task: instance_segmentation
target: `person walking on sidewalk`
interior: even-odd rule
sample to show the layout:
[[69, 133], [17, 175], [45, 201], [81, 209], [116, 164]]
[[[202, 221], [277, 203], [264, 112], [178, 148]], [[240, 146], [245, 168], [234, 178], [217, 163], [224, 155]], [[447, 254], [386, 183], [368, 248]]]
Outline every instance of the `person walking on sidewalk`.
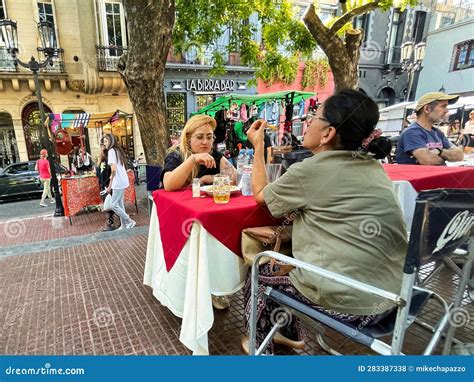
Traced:
[[125, 189], [129, 187], [129, 181], [125, 167], [126, 159], [124, 151], [117, 142], [115, 138], [112, 134], [105, 134], [103, 140], [105, 147], [108, 151], [108, 163], [111, 168], [110, 182], [107, 188], [107, 193], [111, 193], [112, 197], [112, 210], [120, 217], [121, 226], [117, 229], [132, 228], [136, 225], [136, 222], [132, 220], [126, 212], [124, 204], [124, 199]]
[[[97, 161], [98, 165], [97, 166], [99, 182], [101, 190], [106, 190], [110, 183], [111, 170], [110, 166], [107, 161], [108, 157], [107, 149], [106, 149], [102, 139], [101, 138], [100, 147], [100, 153]], [[114, 224], [114, 211], [108, 210], [106, 213], [107, 220], [106, 222], [106, 226], [100, 230], [104, 232], [107, 231], [111, 231], [115, 229]], [[104, 201], [106, 197], [106, 194], [102, 195], [101, 193], [101, 197]]]
[[43, 191], [41, 199], [40, 206], [47, 207], [46, 201], [46, 197], [50, 197], [50, 203], [52, 204], [56, 201], [52, 198], [50, 185], [51, 179], [51, 174], [49, 161], [47, 160], [48, 154], [46, 149], [42, 149], [40, 152], [40, 159], [36, 162], [35, 171], [39, 171], [39, 178], [43, 186]]

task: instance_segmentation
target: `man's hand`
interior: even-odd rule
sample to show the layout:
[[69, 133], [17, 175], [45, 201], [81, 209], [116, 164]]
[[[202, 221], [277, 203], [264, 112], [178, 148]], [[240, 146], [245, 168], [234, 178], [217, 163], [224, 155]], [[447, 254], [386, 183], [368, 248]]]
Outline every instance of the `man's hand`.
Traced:
[[210, 154], [206, 153], [201, 153], [197, 154], [193, 154], [193, 158], [195, 163], [202, 165], [203, 165], [208, 168], [215, 168], [216, 164], [214, 159]]

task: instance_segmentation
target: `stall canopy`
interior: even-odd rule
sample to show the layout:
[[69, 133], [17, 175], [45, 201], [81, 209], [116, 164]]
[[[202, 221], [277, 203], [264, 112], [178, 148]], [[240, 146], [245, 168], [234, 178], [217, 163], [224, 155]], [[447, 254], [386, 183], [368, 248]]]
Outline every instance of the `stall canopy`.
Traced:
[[317, 93], [297, 91], [282, 91], [278, 92], [252, 95], [232, 94], [223, 96], [217, 99], [212, 103], [204, 107], [194, 114], [205, 114], [212, 115], [223, 107], [228, 109], [231, 104], [235, 103], [239, 106], [243, 103], [253, 103], [258, 107], [261, 103], [270, 102], [276, 100], [285, 100], [293, 95], [292, 103], [295, 104], [301, 101], [316, 95]]
[[46, 123], [51, 126], [52, 131], [55, 132], [59, 128], [101, 128], [108, 123], [112, 123], [116, 121], [121, 117], [128, 114], [118, 110], [105, 113], [93, 113], [65, 114], [48, 114], [47, 117]]

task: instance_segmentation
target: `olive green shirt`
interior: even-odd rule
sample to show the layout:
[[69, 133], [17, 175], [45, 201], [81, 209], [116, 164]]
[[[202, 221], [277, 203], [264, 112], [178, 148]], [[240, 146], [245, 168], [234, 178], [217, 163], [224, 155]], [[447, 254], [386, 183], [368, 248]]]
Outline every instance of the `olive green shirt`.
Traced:
[[[395, 293], [400, 293], [403, 264], [407, 248], [407, 238], [403, 217], [390, 180], [379, 163], [367, 154], [333, 150], [320, 153], [291, 166], [281, 178], [265, 187], [264, 198], [272, 215], [279, 217], [289, 214], [294, 217], [292, 242], [293, 256], [297, 259]], [[382, 313], [392, 307], [390, 303], [381, 299], [328, 280], [307, 271], [296, 269], [290, 273], [290, 280], [301, 293], [316, 304], [340, 312], [361, 315], [373, 315]]]

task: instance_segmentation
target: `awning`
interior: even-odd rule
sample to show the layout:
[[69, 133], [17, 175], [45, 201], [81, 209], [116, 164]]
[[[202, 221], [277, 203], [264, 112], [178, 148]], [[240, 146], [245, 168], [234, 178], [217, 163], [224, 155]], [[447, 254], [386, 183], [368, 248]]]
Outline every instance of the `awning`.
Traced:
[[265, 102], [268, 102], [276, 100], [284, 100], [293, 93], [293, 103], [295, 104], [301, 101], [316, 95], [316, 93], [311, 92], [293, 91], [285, 91], [270, 93], [252, 95], [232, 94], [220, 97], [194, 114], [206, 114], [211, 115], [213, 114], [223, 107], [229, 108], [231, 104], [235, 103], [239, 106], [243, 103], [253, 103], [257, 106]]
[[117, 111], [103, 113], [99, 113], [59, 114], [52, 113], [47, 115], [46, 123], [51, 126], [54, 133], [58, 127], [65, 128], [102, 128], [103, 125], [117, 121], [120, 117], [128, 114], [115, 110]]

